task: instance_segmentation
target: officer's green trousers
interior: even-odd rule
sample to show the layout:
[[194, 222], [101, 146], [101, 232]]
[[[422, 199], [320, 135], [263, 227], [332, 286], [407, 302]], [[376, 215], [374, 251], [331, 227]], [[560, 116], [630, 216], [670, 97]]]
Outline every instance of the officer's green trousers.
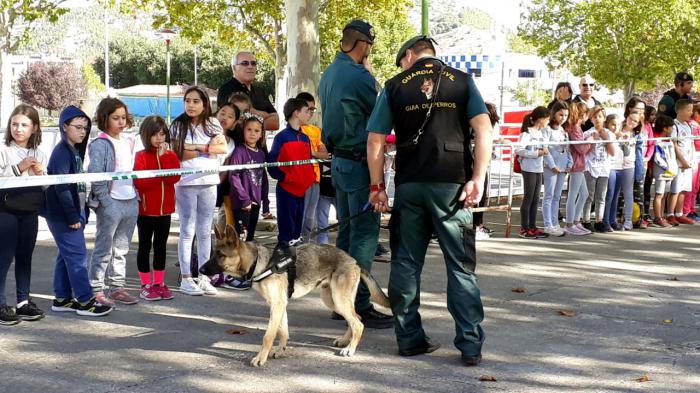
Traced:
[[[355, 258], [359, 265], [367, 271], [371, 271], [371, 267], [377, 246], [379, 230], [379, 214], [373, 213], [366, 213], [348, 221], [347, 218], [358, 214], [368, 202], [370, 178], [366, 164], [343, 158], [334, 157], [332, 161], [332, 180], [336, 193], [336, 207], [337, 217], [341, 224], [337, 236], [336, 246]], [[356, 312], [360, 314], [370, 309], [370, 292], [362, 280], [359, 285], [355, 301]]]
[[447, 307], [455, 322], [456, 334], [454, 345], [466, 356], [474, 356], [480, 353], [485, 334], [480, 326], [484, 314], [476, 277], [473, 272], [476, 264], [471, 211], [463, 209], [458, 201], [463, 185], [451, 183], [405, 183], [397, 186], [394, 210], [392, 214], [391, 231], [392, 262], [389, 284], [389, 296], [395, 320], [395, 329], [398, 345], [401, 350], [420, 346], [426, 337], [419, 314], [421, 277], [426, 251], [433, 232], [437, 234], [447, 270]]

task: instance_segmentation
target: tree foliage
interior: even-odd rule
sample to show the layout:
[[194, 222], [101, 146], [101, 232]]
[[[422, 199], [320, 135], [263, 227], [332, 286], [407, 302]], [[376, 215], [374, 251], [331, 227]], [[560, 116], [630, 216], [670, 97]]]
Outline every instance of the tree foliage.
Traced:
[[73, 62], [37, 62], [29, 65], [27, 69], [18, 79], [17, 92], [21, 101], [34, 106], [50, 110], [58, 110], [70, 104], [77, 104], [80, 99], [84, 98], [84, 84], [80, 72]]
[[[21, 44], [29, 40], [32, 26], [42, 19], [55, 23], [59, 16], [68, 11], [60, 6], [65, 0], [0, 0], [0, 52], [6, 54], [15, 54]], [[2, 101], [2, 56], [0, 56], [0, 104]]]
[[[165, 84], [166, 70], [166, 46], [163, 40], [151, 40], [141, 37], [122, 34], [114, 37], [110, 49], [110, 76], [113, 87], [121, 88], [139, 84]], [[231, 78], [231, 69], [229, 63], [231, 51], [227, 46], [222, 44], [212, 37], [204, 37], [197, 46], [198, 83], [213, 88], [217, 88]], [[176, 36], [171, 43], [171, 84], [192, 84], [194, 80], [194, 45], [184, 37]], [[102, 81], [104, 78], [104, 59], [101, 55], [94, 60], [93, 67]]]
[[461, 26], [467, 26], [479, 30], [487, 30], [494, 26], [495, 24], [494, 20], [486, 13], [478, 8], [468, 7], [464, 7], [457, 12], [452, 8], [440, 18], [434, 21], [430, 27], [431, 32], [436, 35], [446, 33]]
[[535, 79], [523, 82], [519, 82], [515, 88], [505, 88], [513, 95], [513, 99], [518, 102], [520, 106], [527, 107], [532, 107], [540, 105], [546, 106], [550, 98], [550, 89], [542, 89]]
[[589, 73], [601, 83], [609, 87], [624, 89], [626, 99], [638, 88], [651, 88], [660, 80], [668, 80], [678, 71], [687, 70], [697, 65], [700, 54], [700, 46], [692, 43], [700, 43], [700, 11], [695, 0], [671, 0], [660, 2], [653, 0], [600, 0], [588, 1], [566, 0], [533, 0], [523, 17], [519, 34], [525, 41], [535, 46], [538, 54], [546, 58], [550, 64], [557, 63], [579, 75]]
[[[154, 27], [158, 28], [178, 26], [181, 34], [196, 43], [207, 32], [212, 32], [224, 44], [234, 49], [252, 49], [260, 60], [274, 64], [275, 73], [279, 79], [283, 75], [286, 62], [286, 38], [283, 31], [285, 12], [284, 0], [259, 1], [243, 0], [213, 0], [205, 2], [194, 2], [187, 0], [124, 0], [120, 2], [123, 11], [132, 10], [149, 10], [155, 12]], [[394, 67], [389, 73], [389, 65], [393, 64], [395, 52], [404, 40], [413, 33], [407, 19], [407, 10], [410, 0], [360, 0], [349, 2], [341, 0], [320, 0], [319, 17], [319, 27], [321, 46], [321, 65], [322, 69], [332, 61], [335, 55], [343, 26], [352, 19], [359, 18], [366, 19], [375, 26], [380, 38], [375, 45], [375, 55], [372, 60], [380, 80], [396, 72]], [[381, 33], [385, 30], [392, 30], [386, 33], [381, 39]], [[114, 0], [103, 0], [107, 3]]]

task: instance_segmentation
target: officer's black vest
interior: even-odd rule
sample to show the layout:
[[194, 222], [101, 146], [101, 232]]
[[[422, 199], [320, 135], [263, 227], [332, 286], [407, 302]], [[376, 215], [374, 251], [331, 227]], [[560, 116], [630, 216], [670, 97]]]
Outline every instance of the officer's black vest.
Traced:
[[[433, 182], [466, 183], [472, 176], [472, 156], [469, 148], [470, 132], [467, 115], [467, 105], [470, 99], [469, 95], [468, 82], [471, 77], [467, 74], [445, 65], [435, 58], [420, 59], [410, 68], [386, 82], [385, 87], [393, 115], [397, 148], [395, 185], [410, 182]], [[442, 77], [432, 113], [415, 149], [398, 148], [403, 144], [411, 140], [425, 119], [432, 96], [431, 92], [437, 84], [438, 72], [444, 66]]]

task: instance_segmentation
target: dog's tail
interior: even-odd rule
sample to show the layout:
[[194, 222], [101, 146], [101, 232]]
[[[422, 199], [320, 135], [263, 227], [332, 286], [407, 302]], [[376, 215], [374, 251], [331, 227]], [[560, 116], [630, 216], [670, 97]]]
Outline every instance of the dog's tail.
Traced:
[[389, 299], [382, 289], [378, 282], [374, 278], [369, 272], [361, 268], [361, 278], [365, 283], [367, 285], [371, 295], [371, 300], [376, 303], [386, 308], [390, 308], [390, 304]]

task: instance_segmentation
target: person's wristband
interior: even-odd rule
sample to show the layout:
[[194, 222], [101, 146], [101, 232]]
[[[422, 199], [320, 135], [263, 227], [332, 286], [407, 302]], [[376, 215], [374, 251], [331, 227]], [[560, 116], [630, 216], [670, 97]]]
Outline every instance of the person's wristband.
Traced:
[[380, 183], [378, 184], [370, 184], [370, 192], [376, 192], [383, 191], [386, 189], [384, 183]]
[[204, 150], [202, 150], [206, 153], [210, 152], [209, 151], [209, 145], [204, 145]]

